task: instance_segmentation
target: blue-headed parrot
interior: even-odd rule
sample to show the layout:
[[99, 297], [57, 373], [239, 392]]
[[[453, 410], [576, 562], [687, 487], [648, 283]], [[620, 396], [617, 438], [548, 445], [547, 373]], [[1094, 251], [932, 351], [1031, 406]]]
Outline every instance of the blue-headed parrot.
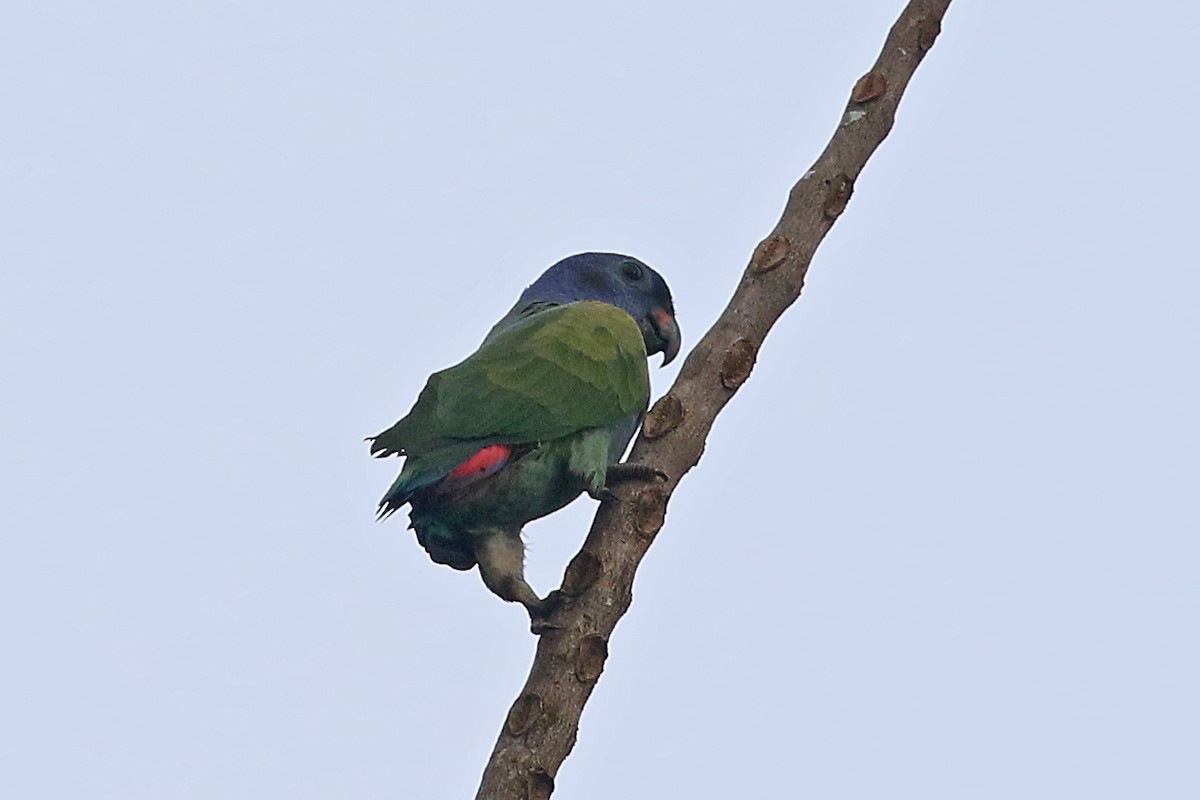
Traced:
[[477, 565], [485, 585], [502, 599], [522, 603], [535, 621], [550, 610], [524, 579], [523, 525], [561, 508], [585, 492], [600, 500], [609, 494], [606, 487], [617, 480], [652, 479], [655, 471], [618, 463], [646, 412], [650, 395], [647, 356], [662, 352], [664, 365], [675, 359], [681, 344], [669, 287], [658, 273], [634, 257], [610, 253], [582, 253], [555, 263], [524, 291], [512, 309], [491, 330], [476, 351], [460, 363], [431, 375], [408, 415], [369, 441], [373, 456], [404, 455], [402, 471], [378, 504], [381, 520], [409, 503], [411, 526], [433, 561], [464, 571]]

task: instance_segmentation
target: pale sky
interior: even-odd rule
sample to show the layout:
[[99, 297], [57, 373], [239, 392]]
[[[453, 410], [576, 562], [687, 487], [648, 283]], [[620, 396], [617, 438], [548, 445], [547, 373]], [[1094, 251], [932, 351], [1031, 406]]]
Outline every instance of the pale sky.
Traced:
[[[477, 577], [431, 563], [399, 516], [377, 525], [373, 508], [400, 464], [370, 460], [363, 440], [405, 414], [429, 373], [462, 359], [546, 265], [583, 249], [627, 251], [655, 266], [671, 284], [687, 348], [717, 317], [755, 245], [774, 225], [789, 188], [824, 147], [855, 80], [870, 67], [902, 1], [693, 3], [8, 2], [0, 8], [0, 524], [0, 793], [6, 797], [143, 800], [469, 798], [535, 648], [524, 612], [491, 596]], [[816, 256], [804, 295], [765, 342], [756, 371], [718, 421], [701, 463], [676, 492], [556, 790], [555, 800], [697, 798], [948, 799], [1200, 797], [1200, 406], [1195, 69], [1196, 3], [953, 2], [940, 38], [908, 89], [891, 136], [863, 172], [848, 208]], [[595, 504], [586, 500], [529, 527], [533, 587], [548, 592], [582, 539]], [[653, 372], [656, 396], [673, 380], [677, 365]]]

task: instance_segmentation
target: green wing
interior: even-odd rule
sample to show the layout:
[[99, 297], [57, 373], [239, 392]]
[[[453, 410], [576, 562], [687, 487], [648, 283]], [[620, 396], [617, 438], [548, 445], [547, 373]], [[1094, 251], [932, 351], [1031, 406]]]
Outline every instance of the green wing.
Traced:
[[370, 451], [381, 456], [396, 454], [417, 455], [466, 443], [535, 443], [557, 439], [586, 429], [607, 427], [644, 411], [649, 395], [649, 381], [643, 337], [635, 321], [623, 310], [605, 303], [586, 301], [553, 307], [527, 318], [487, 342], [463, 362], [432, 375], [409, 414], [373, 440]]

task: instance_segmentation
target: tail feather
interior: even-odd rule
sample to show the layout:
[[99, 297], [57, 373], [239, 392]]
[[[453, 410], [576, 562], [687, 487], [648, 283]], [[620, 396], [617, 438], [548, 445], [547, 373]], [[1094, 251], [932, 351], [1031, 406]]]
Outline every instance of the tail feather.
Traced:
[[442, 479], [446, 473], [427, 475], [419, 478], [407, 474], [407, 463], [403, 470], [380, 500], [377, 512], [377, 521], [385, 520], [409, 502], [413, 494], [421, 489], [433, 484]]
[[492, 445], [481, 447], [475, 443], [468, 443], [417, 458], [409, 456], [400, 473], [379, 503], [377, 519], [382, 521], [408, 503], [416, 492], [440, 483], [448, 484], [445, 488], [452, 490], [497, 473], [509, 462], [514, 449], [506, 445]]

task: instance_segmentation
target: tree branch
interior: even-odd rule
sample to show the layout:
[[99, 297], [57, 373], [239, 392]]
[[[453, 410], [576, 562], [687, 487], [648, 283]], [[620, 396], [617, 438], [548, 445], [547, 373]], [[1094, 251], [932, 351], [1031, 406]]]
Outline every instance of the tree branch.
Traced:
[[631, 603], [634, 573], [664, 521], [667, 503], [682, 476], [697, 464], [715, 417], [751, 373], [761, 342], [780, 315], [799, 298], [813, 253], [848, 203], [856, 179], [871, 155], [891, 131], [898, 102], [917, 67], [938, 36], [950, 0], [911, 0], [892, 28], [874, 67], [855, 84], [844, 114], [824, 152], [791, 190], [783, 215], [773, 231], [758, 245], [726, 310], [688, 356], [673, 387], [650, 411], [628, 461], [660, 469], [672, 478], [664, 484], [635, 484], [615, 489], [619, 502], [602, 503], [583, 547], [567, 567], [560, 591], [565, 600], [540, 638], [528, 681], [510, 710], [482, 778], [477, 800], [546, 800], [553, 791], [555, 774], [575, 743], [580, 716], [606, 661], [610, 634]]

